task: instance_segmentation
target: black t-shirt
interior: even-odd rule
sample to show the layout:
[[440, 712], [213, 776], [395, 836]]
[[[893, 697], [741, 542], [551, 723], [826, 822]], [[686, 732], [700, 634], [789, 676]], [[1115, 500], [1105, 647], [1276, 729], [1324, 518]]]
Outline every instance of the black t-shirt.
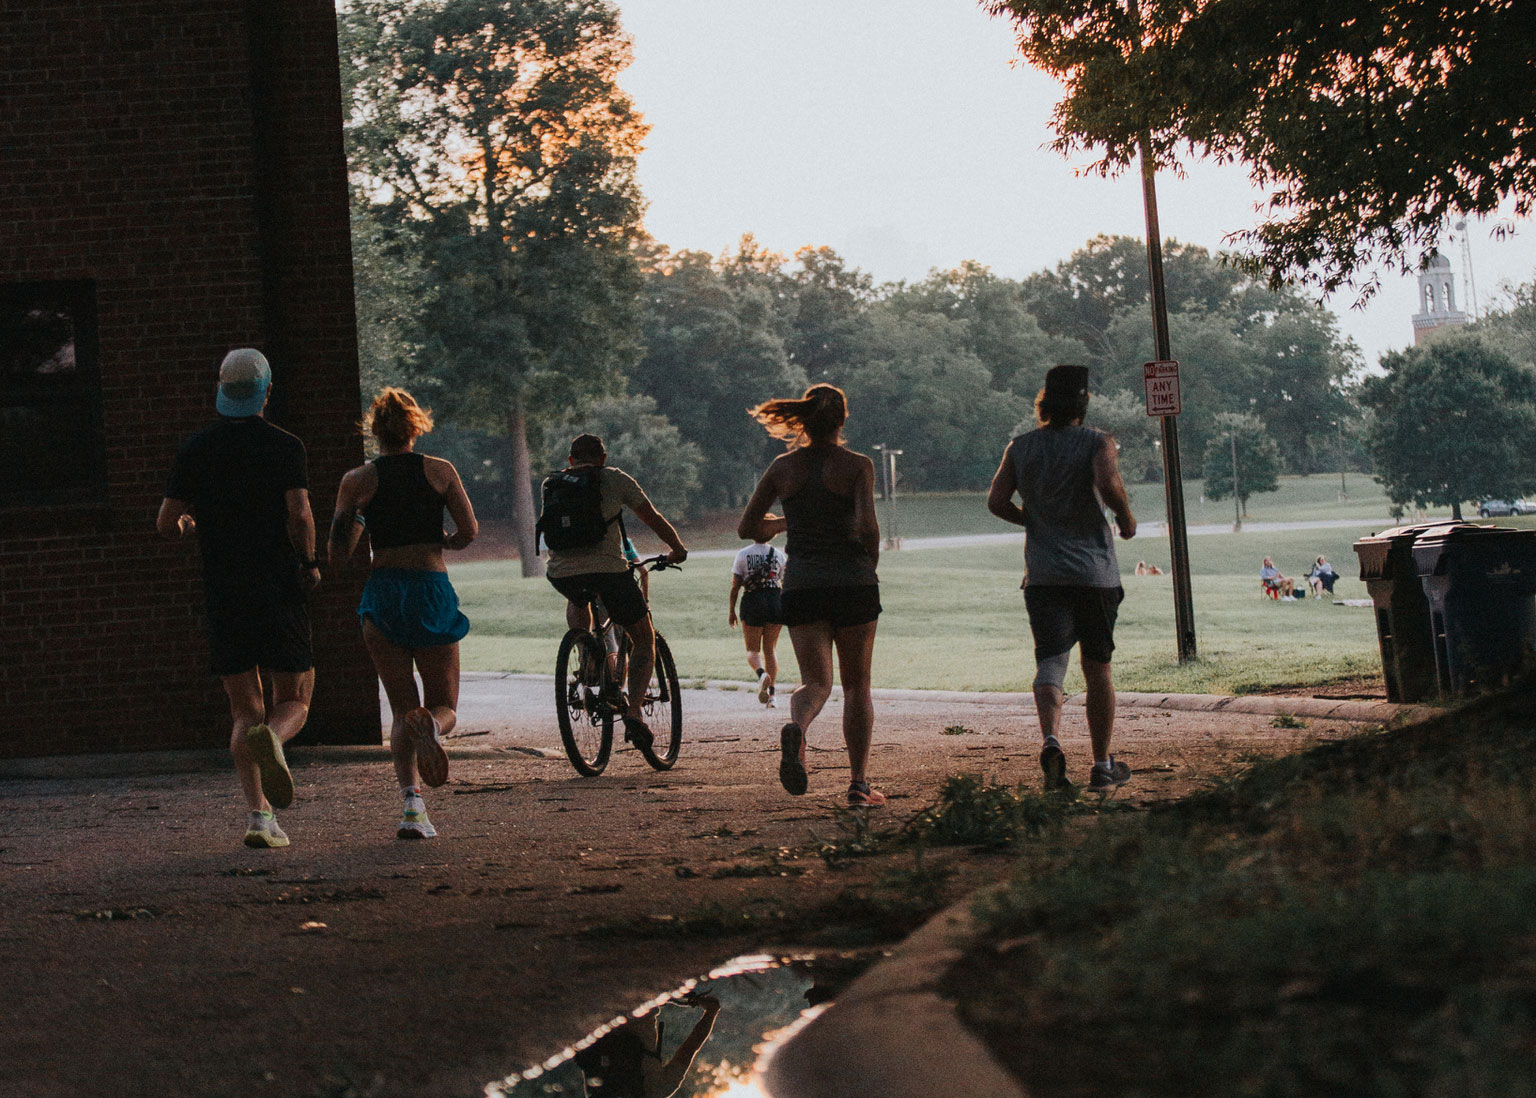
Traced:
[[187, 439], [176, 455], [165, 496], [188, 503], [196, 521], [210, 611], [304, 599], [299, 558], [288, 537], [286, 491], [307, 488], [306, 452], [301, 440], [258, 416], [244, 419], [224, 419]]

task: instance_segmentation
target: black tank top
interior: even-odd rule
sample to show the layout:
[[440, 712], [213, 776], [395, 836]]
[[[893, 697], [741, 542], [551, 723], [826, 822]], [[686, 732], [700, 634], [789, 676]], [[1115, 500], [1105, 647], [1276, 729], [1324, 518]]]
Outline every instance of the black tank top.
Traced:
[[373, 550], [420, 544], [441, 545], [443, 538], [443, 500], [425, 476], [425, 456], [415, 453], [380, 456], [372, 461], [378, 477], [378, 486], [372, 498], [362, 510]]
[[782, 500], [787, 532], [785, 553], [788, 559], [783, 587], [787, 591], [818, 587], [874, 585], [877, 581], [874, 564], [862, 544], [854, 539], [855, 500], [828, 489], [823, 480], [825, 466], [832, 448], [814, 447], [804, 451], [810, 468], [802, 485], [793, 495]]

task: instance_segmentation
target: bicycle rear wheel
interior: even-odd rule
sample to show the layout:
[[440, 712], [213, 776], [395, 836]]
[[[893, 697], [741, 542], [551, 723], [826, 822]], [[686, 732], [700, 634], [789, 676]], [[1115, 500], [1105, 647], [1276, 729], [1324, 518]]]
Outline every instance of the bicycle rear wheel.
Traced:
[[657, 632], [655, 639], [655, 666], [644, 696], [643, 709], [646, 722], [655, 738], [649, 748], [641, 748], [641, 752], [649, 765], [658, 770], [670, 770], [678, 758], [682, 735], [682, 710], [677, 672], [670, 650], [663, 637]]
[[557, 718], [564, 750], [573, 767], [583, 776], [597, 776], [603, 772], [611, 753], [614, 713], [600, 698], [605, 653], [599, 643], [588, 631], [573, 629], [566, 634], [560, 644], [556, 661], [555, 698]]

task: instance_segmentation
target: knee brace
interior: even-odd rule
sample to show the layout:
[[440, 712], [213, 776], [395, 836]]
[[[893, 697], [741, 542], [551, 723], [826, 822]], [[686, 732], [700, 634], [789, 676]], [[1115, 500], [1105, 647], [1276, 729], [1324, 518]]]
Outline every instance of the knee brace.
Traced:
[[1060, 691], [1063, 687], [1069, 664], [1070, 651], [1037, 660], [1037, 672], [1033, 683], [1033, 687], [1052, 686]]

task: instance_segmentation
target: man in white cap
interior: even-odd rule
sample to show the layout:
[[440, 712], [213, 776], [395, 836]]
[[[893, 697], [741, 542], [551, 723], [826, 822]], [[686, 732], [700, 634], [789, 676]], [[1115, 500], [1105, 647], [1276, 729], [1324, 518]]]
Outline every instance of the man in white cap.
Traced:
[[990, 487], [988, 506], [993, 515], [1026, 529], [1024, 590], [1037, 667], [1033, 689], [1043, 742], [1040, 758], [1046, 790], [1070, 790], [1065, 757], [1058, 736], [1070, 650], [1080, 645], [1080, 662], [1086, 682], [1086, 711], [1093, 757], [1087, 789], [1107, 795], [1130, 779], [1131, 769], [1109, 753], [1117, 704], [1111, 676], [1114, 628], [1123, 592], [1112, 532], [1104, 516], [1106, 507], [1113, 513], [1121, 538], [1133, 538], [1137, 527], [1118, 468], [1116, 443], [1107, 433], [1082, 425], [1089, 401], [1087, 366], [1059, 365], [1050, 368], [1035, 403], [1037, 429], [1013, 439], [1006, 450]]
[[[196, 532], [203, 562], [207, 629], [213, 672], [221, 678], [234, 720], [230, 746], [249, 812], [244, 844], [257, 848], [286, 847], [289, 843], [272, 810], [290, 805], [294, 786], [281, 746], [301, 730], [307, 719], [314, 677], [307, 594], [319, 586], [315, 528], [308, 495], [306, 453], [300, 439], [263, 419], [272, 373], [262, 352], [246, 347], [230, 351], [221, 363], [216, 399], [219, 421], [185, 441], [177, 454], [155, 525], [163, 537], [175, 538]], [[269, 712], [263, 698], [263, 669], [271, 680], [273, 705]]]

